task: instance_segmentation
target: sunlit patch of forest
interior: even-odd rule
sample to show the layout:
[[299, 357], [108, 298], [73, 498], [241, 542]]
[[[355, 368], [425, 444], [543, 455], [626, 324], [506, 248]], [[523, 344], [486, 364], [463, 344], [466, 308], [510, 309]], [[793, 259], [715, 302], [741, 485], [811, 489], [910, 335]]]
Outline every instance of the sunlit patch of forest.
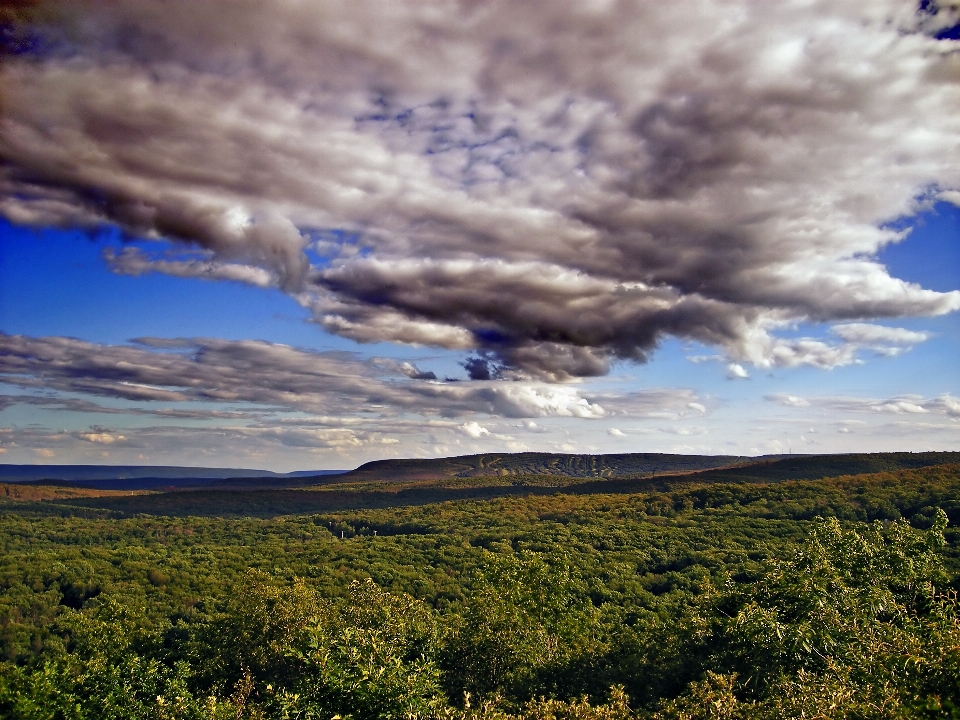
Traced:
[[[960, 718], [960, 464], [950, 464], [866, 474], [790, 480], [726, 471], [665, 481], [614, 485], [532, 476], [456, 479], [418, 490], [415, 502], [377, 485], [219, 494], [229, 511], [216, 515], [217, 491], [82, 498], [36, 488], [0, 497], [0, 717], [58, 720], [89, 718], [421, 718], [532, 719]], [[319, 511], [310, 503], [330, 492], [348, 493], [351, 502]]]

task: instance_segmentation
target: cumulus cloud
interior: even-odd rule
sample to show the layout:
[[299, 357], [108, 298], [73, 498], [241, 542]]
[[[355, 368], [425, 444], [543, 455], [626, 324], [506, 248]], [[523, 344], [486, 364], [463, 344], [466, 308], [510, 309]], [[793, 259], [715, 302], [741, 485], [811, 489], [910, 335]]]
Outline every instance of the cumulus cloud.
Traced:
[[90, 442], [109, 445], [125, 439], [124, 436], [117, 433], [113, 433], [100, 430], [99, 431], [84, 433], [78, 433], [77, 437]]
[[[810, 366], [825, 369], [864, 363], [861, 353], [868, 351], [885, 356], [896, 356], [929, 339], [930, 333], [866, 323], [842, 323], [831, 327], [831, 333], [842, 341], [838, 344], [811, 337], [782, 338], [772, 336], [764, 331], [750, 330], [734, 346], [727, 348], [727, 356], [742, 361], [748, 361], [760, 368]], [[747, 377], [745, 368], [738, 362], [728, 364], [727, 377], [731, 379]], [[707, 356], [699, 355], [687, 357], [691, 362], [700, 363], [725, 360], [724, 356], [716, 355]]]
[[960, 418], [960, 398], [956, 398], [949, 394], [945, 394], [928, 403], [928, 408], [939, 410], [943, 412], [947, 415], [954, 418]]
[[525, 420], [523, 423], [523, 427], [527, 432], [541, 434], [550, 432], [548, 428], [537, 424], [534, 420]]
[[405, 361], [399, 364], [398, 368], [401, 373], [414, 380], [436, 380], [437, 378], [436, 374], [432, 371], [425, 371], [420, 369], [411, 363]]
[[485, 427], [474, 421], [470, 421], [460, 426], [461, 431], [468, 436], [475, 439], [478, 439], [485, 435], [490, 435], [490, 431]]
[[726, 374], [728, 379], [749, 379], [750, 375], [740, 364], [732, 363], [728, 365]]
[[[4, 100], [0, 124], [0, 213], [17, 223], [120, 227], [129, 236], [173, 242], [174, 254], [128, 249], [106, 258], [118, 273], [159, 272], [280, 287], [312, 311], [325, 329], [365, 342], [389, 340], [481, 352], [487, 368], [555, 381], [605, 373], [616, 358], [643, 361], [667, 335], [720, 347], [729, 361], [827, 367], [851, 362], [850, 343], [864, 343], [861, 320], [941, 314], [960, 308], [960, 292], [935, 292], [890, 276], [875, 253], [905, 237], [885, 224], [936, 197], [949, 200], [960, 190], [960, 92], [953, 41], [936, 38], [958, 13], [929, 3], [924, 11], [899, 1], [584, 3], [577, 0], [478, 3], [338, 1], [307, 3], [222, 0], [169, 2], [48, 0], [44, 20], [22, 30], [45, 38], [45, 55], [6, 57], [0, 72]], [[801, 321], [838, 322], [842, 347], [778, 339], [777, 329]], [[904, 346], [887, 336], [873, 339], [888, 348]]]
[[501, 369], [487, 359], [480, 357], [470, 357], [461, 364], [467, 372], [471, 380], [489, 380], [501, 378]]

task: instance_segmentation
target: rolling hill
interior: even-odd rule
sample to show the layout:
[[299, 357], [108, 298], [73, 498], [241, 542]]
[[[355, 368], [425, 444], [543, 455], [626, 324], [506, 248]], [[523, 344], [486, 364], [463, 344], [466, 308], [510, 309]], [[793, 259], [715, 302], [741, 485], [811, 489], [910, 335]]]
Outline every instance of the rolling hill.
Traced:
[[680, 455], [653, 453], [608, 454], [599, 455], [525, 452], [521, 453], [492, 453], [433, 459], [400, 459], [375, 461], [367, 463], [338, 477], [337, 482], [421, 480], [448, 478], [532, 476], [547, 475], [577, 478], [605, 478], [651, 474], [690, 472], [728, 466], [750, 461], [752, 458], [733, 456]]
[[[960, 462], [959, 452], [932, 452], [798, 456], [750, 458], [642, 454], [616, 455], [489, 454], [431, 460], [395, 460], [370, 463], [348, 473], [333, 476], [212, 479], [202, 484], [163, 488], [163, 492], [138, 495], [105, 494], [99, 497], [58, 494], [50, 495], [48, 511], [58, 513], [104, 511], [125, 516], [143, 513], [162, 516], [257, 517], [316, 513], [347, 509], [400, 507], [459, 500], [478, 500], [519, 495], [551, 495], [630, 494], [718, 484], [761, 484], [917, 469]], [[6, 502], [17, 502], [13, 495]]]

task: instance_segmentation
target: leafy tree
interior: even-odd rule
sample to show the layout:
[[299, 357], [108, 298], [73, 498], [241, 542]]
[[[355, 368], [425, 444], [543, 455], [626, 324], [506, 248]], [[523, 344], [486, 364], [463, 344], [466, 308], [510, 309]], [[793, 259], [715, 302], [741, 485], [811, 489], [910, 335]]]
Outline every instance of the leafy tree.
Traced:
[[515, 698], [531, 697], [537, 693], [555, 693], [558, 680], [565, 680], [567, 685], [576, 685], [579, 679], [568, 677], [571, 661], [589, 651], [597, 616], [583, 582], [568, 557], [558, 554], [549, 562], [540, 554], [523, 552], [518, 555], [485, 554], [485, 565], [476, 574], [474, 590], [462, 616], [456, 619], [444, 658], [448, 689], [465, 691], [484, 698], [495, 692], [505, 693]]
[[283, 690], [277, 701], [284, 717], [325, 718], [337, 715], [346, 718], [376, 718], [393, 719], [434, 717], [446, 702], [440, 686], [440, 671], [433, 659], [440, 637], [440, 629], [434, 614], [425, 604], [409, 596], [387, 593], [370, 580], [351, 583], [348, 602], [328, 605], [311, 620], [300, 639], [288, 653], [299, 663], [299, 675], [291, 690]]
[[[843, 528], [834, 518], [816, 523], [809, 538], [789, 561], [770, 561], [754, 582], [728, 585], [703, 597], [697, 607], [704, 632], [691, 640], [692, 656], [705, 655], [706, 685], [692, 685], [687, 697], [710, 691], [726, 699], [717, 701], [737, 718], [737, 698], [750, 702], [748, 717], [849, 717], [854, 718], [923, 717], [927, 709], [949, 710], [960, 695], [960, 625], [956, 593], [945, 593], [937, 588], [946, 579], [937, 552], [944, 544], [945, 513], [938, 513], [930, 530], [921, 533], [902, 520], [886, 526], [877, 522], [861, 530]], [[663, 717], [683, 717], [691, 701], [682, 700], [664, 710]]]

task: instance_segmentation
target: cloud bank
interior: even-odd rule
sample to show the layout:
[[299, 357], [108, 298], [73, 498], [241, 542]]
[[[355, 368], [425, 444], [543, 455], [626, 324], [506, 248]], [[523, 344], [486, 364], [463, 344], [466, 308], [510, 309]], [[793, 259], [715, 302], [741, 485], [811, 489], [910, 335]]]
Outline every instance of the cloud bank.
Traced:
[[[18, 224], [117, 226], [130, 236], [158, 240], [156, 252], [130, 248], [106, 257], [117, 273], [158, 272], [279, 287], [306, 306], [326, 330], [363, 342], [393, 341], [477, 352], [476, 372], [553, 381], [605, 374], [615, 359], [644, 361], [665, 336], [716, 346], [732, 366], [846, 365], [851, 344], [901, 348], [921, 339], [866, 331], [865, 320], [942, 314], [960, 309], [960, 291], [935, 292], [890, 276], [875, 253], [904, 236], [886, 224], [934, 200], [960, 198], [960, 72], [958, 42], [937, 37], [960, 20], [957, 9], [884, 0], [641, 3], [581, 0], [458, 2], [172, 0], [166, 2], [57, 0], [20, 28], [32, 51], [5, 59], [0, 70], [0, 213]], [[439, 404], [451, 412], [485, 406], [504, 413], [595, 412], [559, 392], [520, 397], [516, 388], [454, 401], [450, 390], [404, 391], [389, 402]], [[841, 344], [783, 339], [776, 331], [799, 322], [836, 323]], [[180, 398], [200, 391], [103, 378], [117, 396]]]
[[[63, 337], [34, 338], [0, 334], [0, 383], [26, 390], [40, 390], [55, 393], [53, 397], [0, 396], [7, 405], [17, 401], [67, 410], [93, 411], [90, 401], [68, 397], [74, 394], [139, 403], [133, 410], [123, 412], [156, 414], [161, 411], [145, 409], [143, 403], [224, 403], [244, 405], [248, 416], [266, 412], [296, 412], [347, 417], [397, 417], [405, 413], [427, 416], [454, 417], [475, 413], [507, 418], [560, 417], [596, 419], [608, 414], [602, 405], [580, 395], [576, 387], [535, 382], [440, 382], [408, 363], [378, 357], [365, 362], [352, 354], [340, 352], [312, 352], [260, 341], [230, 341], [215, 339], [176, 339], [140, 338], [135, 345], [104, 345]], [[208, 418], [231, 417], [189, 408], [162, 411], [185, 417]], [[684, 390], [664, 395], [656, 401], [667, 406], [687, 396]]]
[[[461, 454], [469, 452], [530, 449], [511, 434], [515, 430], [542, 434], [545, 449], [589, 451], [588, 431], [569, 438], [568, 423], [588, 420], [603, 435], [604, 421], [617, 417], [619, 422], [674, 422], [703, 416], [708, 409], [690, 389], [651, 389], [629, 392], [598, 392], [576, 385], [529, 381], [437, 380], [435, 374], [410, 362], [381, 357], [365, 359], [354, 353], [309, 351], [262, 341], [142, 338], [125, 345], [105, 345], [64, 337], [34, 338], [0, 333], [0, 412], [18, 408], [21, 419], [35, 413], [54, 412], [55, 427], [41, 414], [0, 428], [0, 450], [22, 461], [45, 459], [181, 462], [184, 454], [203, 464], [264, 464], [301, 469], [310, 453], [328, 453], [326, 462], [345, 467], [376, 457]], [[541, 427], [532, 417], [550, 423]]]

